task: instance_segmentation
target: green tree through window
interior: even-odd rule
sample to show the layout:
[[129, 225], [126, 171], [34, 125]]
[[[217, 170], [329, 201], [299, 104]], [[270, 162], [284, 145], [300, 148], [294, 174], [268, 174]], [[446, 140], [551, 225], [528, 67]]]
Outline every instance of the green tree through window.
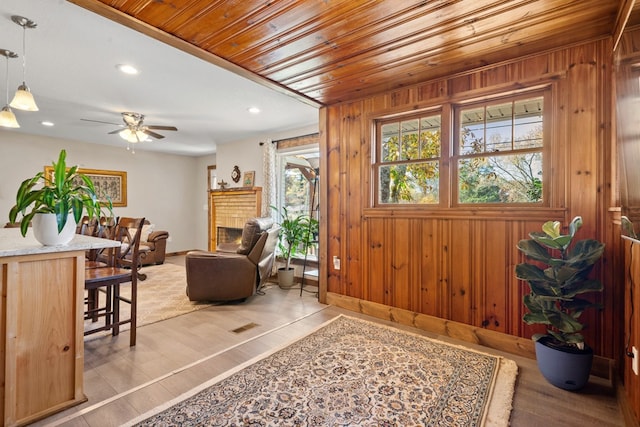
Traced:
[[[377, 192], [376, 205], [423, 204], [447, 206], [470, 204], [539, 204], [543, 202], [544, 131], [545, 127], [543, 111], [544, 100], [551, 91], [547, 89], [533, 94], [524, 94], [462, 105], [450, 105], [437, 112], [408, 115], [404, 117], [376, 121], [376, 154], [373, 165]], [[453, 130], [445, 133], [447, 140], [443, 142], [443, 128]], [[441, 194], [441, 184], [451, 191]], [[452, 113], [443, 116], [444, 110]]]
[[379, 203], [439, 203], [439, 172], [441, 147], [440, 115], [393, 122], [381, 124], [380, 128], [382, 133], [381, 158], [379, 169]]
[[537, 203], [542, 201], [542, 151], [543, 143], [542, 97], [518, 100], [491, 105], [459, 109], [459, 156], [457, 164], [458, 176], [458, 201], [463, 204], [482, 203]]

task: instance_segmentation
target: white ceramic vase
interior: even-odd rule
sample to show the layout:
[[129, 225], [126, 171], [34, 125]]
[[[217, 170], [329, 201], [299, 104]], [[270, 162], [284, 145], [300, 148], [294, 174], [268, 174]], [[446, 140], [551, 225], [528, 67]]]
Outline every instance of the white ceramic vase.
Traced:
[[72, 215], [68, 216], [67, 221], [62, 231], [58, 234], [57, 226], [56, 215], [52, 213], [39, 213], [34, 216], [32, 221], [34, 236], [38, 242], [46, 246], [67, 245], [73, 238], [75, 234], [76, 228], [75, 220]]

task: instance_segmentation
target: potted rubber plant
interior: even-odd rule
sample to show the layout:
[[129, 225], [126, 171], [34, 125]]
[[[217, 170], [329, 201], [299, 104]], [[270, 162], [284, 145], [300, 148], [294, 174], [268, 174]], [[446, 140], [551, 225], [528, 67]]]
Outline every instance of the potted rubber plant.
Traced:
[[9, 221], [15, 223], [20, 215], [20, 229], [22, 236], [26, 236], [29, 225], [33, 223], [34, 235], [38, 241], [44, 245], [63, 245], [69, 243], [74, 236], [76, 226], [85, 210], [89, 218], [100, 217], [103, 208], [107, 209], [112, 217], [112, 205], [110, 201], [103, 203], [99, 202], [94, 185], [90, 178], [78, 172], [78, 166], [66, 167], [66, 150], [61, 150], [57, 162], [53, 162], [53, 169], [51, 175], [47, 176], [44, 172], [40, 172], [31, 178], [25, 179], [19, 187], [16, 196], [16, 203], [9, 212]]
[[602, 291], [603, 285], [599, 280], [589, 277], [593, 267], [603, 254], [604, 244], [594, 239], [585, 239], [574, 242], [575, 235], [582, 225], [582, 217], [576, 216], [569, 225], [567, 234], [561, 234], [561, 224], [557, 221], [548, 221], [542, 227], [542, 232], [530, 232], [530, 239], [523, 239], [518, 244], [518, 249], [531, 261], [518, 264], [515, 269], [517, 278], [528, 283], [530, 291], [522, 300], [528, 311], [523, 317], [523, 321], [528, 324], [541, 324], [547, 327], [547, 334], [534, 334], [532, 338], [535, 343], [536, 357], [540, 371], [549, 382], [558, 387], [569, 390], [575, 390], [584, 386], [588, 381], [594, 351], [585, 342], [581, 332], [585, 326], [579, 319], [586, 309], [599, 307], [599, 304], [583, 299], [584, 294]]
[[[294, 279], [294, 269], [291, 265], [291, 259], [298, 253], [305, 253], [313, 240], [313, 236], [317, 234], [318, 230], [318, 221], [308, 215], [300, 215], [294, 216], [290, 215], [287, 208], [283, 206], [280, 212], [281, 221], [279, 225], [281, 229], [279, 236], [278, 247], [280, 256], [285, 262], [285, 266], [278, 269], [278, 274], [279, 286], [282, 288], [289, 288], [293, 285]], [[271, 209], [278, 210], [273, 205]]]

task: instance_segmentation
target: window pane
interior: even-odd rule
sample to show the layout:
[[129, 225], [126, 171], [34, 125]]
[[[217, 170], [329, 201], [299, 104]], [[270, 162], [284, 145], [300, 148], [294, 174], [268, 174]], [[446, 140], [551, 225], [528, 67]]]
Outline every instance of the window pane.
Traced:
[[480, 107], [466, 110], [461, 110], [460, 117], [461, 128], [460, 131], [460, 150], [459, 154], [464, 155], [484, 152], [484, 129], [485, 125], [484, 120], [484, 107]]
[[437, 116], [421, 118], [420, 123], [420, 127], [421, 131], [420, 136], [420, 154], [419, 159], [426, 159], [440, 157], [441, 138], [440, 115]]
[[419, 204], [438, 203], [439, 199], [439, 162], [434, 161], [398, 165], [381, 166], [379, 169], [379, 203], [407, 204]]
[[458, 187], [460, 203], [534, 203], [542, 201], [542, 152], [514, 155], [492, 156], [463, 159], [458, 160], [458, 171], [459, 183]]
[[399, 123], [394, 123], [386, 124], [381, 126], [382, 139], [381, 140], [381, 162], [395, 161], [398, 160], [399, 154], [399, 148], [398, 144], [399, 138]]
[[401, 160], [414, 160], [419, 158], [418, 140], [419, 124], [419, 120], [417, 119], [408, 121], [404, 121], [401, 123], [402, 137]]
[[488, 106], [486, 110], [486, 137], [487, 143], [485, 148], [485, 152], [509, 151], [512, 150], [512, 104], [510, 103]]
[[310, 189], [309, 182], [302, 173], [300, 169], [294, 168], [289, 169], [285, 169], [285, 177], [284, 181], [285, 189], [285, 197], [284, 204], [287, 208], [289, 214], [292, 217], [303, 214], [308, 215], [310, 210], [309, 189]]
[[543, 97], [538, 98], [516, 101], [514, 107], [515, 111], [514, 118], [514, 130], [515, 148], [520, 149], [527, 148], [542, 147], [543, 143], [542, 139], [543, 131], [543, 119], [542, 115], [543, 107]]

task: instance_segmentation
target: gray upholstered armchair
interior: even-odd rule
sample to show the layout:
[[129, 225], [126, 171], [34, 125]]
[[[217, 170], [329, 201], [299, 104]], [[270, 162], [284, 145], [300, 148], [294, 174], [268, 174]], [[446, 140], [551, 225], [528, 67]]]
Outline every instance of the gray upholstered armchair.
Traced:
[[244, 225], [241, 244], [235, 253], [231, 252], [225, 252], [191, 251], [187, 253], [185, 262], [187, 283], [186, 293], [191, 301], [228, 301], [241, 300], [253, 295], [256, 291], [270, 276], [274, 260], [274, 253], [280, 228], [274, 226], [272, 218], [252, 218]]

